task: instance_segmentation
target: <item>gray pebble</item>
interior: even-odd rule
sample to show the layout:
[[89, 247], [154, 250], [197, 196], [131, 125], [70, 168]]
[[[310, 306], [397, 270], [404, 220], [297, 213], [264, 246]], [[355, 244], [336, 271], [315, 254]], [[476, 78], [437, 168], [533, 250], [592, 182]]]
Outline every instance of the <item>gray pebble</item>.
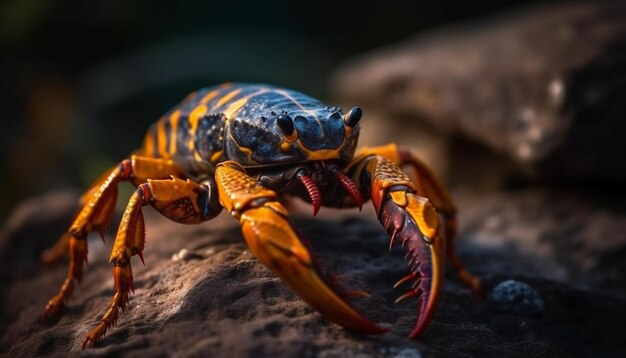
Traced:
[[422, 357], [421, 353], [417, 350], [412, 348], [404, 348], [398, 352], [394, 357], [395, 358], [420, 358]]
[[194, 259], [203, 259], [202, 255], [199, 254], [193, 251], [183, 248], [177, 253], [173, 254], [172, 259], [172, 261], [188, 261]]
[[489, 306], [494, 311], [526, 315], [534, 315], [542, 313], [544, 308], [544, 303], [541, 297], [536, 290], [529, 285], [525, 283], [513, 280], [508, 280], [498, 284], [490, 293], [488, 298]]

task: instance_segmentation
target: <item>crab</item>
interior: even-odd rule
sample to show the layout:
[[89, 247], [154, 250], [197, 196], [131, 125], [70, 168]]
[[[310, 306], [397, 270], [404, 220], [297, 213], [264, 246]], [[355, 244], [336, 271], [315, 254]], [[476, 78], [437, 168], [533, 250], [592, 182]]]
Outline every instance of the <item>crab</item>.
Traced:
[[[315, 215], [322, 206], [338, 208], [360, 208], [368, 199], [372, 203], [378, 219], [390, 237], [390, 249], [395, 242], [403, 247], [408, 265], [408, 274], [393, 287], [411, 283], [409, 290], [397, 299], [418, 298], [417, 322], [408, 337], [416, 338], [425, 330], [434, 314], [444, 278], [445, 258], [449, 261], [461, 280], [475, 292], [481, 292], [481, 281], [466, 270], [454, 250], [454, 240], [457, 224], [455, 206], [448, 193], [425, 164], [409, 151], [394, 144], [356, 149], [362, 112], [357, 106], [344, 113], [339, 107], [332, 107], [302, 93], [267, 85], [237, 84], [229, 83], [193, 92], [149, 128], [141, 147], [104, 174], [80, 199], [81, 206], [68, 230], [53, 247], [44, 252], [44, 262], [54, 262], [68, 252], [70, 259], [66, 277], [59, 291], [46, 305], [43, 319], [50, 319], [59, 315], [75, 287], [82, 278], [87, 256], [87, 236], [92, 232], [104, 233], [112, 218], [120, 182], [130, 182], [137, 188], [130, 198], [119, 225], [109, 260], [113, 268], [114, 294], [110, 304], [96, 326], [85, 335], [82, 348], [93, 347], [117, 321], [119, 311], [126, 308], [133, 285], [131, 257], [137, 255], [142, 261], [145, 239], [143, 207], [149, 205], [166, 217], [178, 223], [198, 224], [216, 217], [224, 209], [239, 221], [245, 239], [252, 254], [280, 278], [303, 300], [327, 319], [353, 331], [369, 334], [379, 334], [388, 331], [372, 322], [350, 304], [335, 285], [331, 285], [295, 229], [280, 199], [285, 195], [297, 196], [312, 204]], [[400, 167], [411, 166], [416, 174], [413, 181]]]

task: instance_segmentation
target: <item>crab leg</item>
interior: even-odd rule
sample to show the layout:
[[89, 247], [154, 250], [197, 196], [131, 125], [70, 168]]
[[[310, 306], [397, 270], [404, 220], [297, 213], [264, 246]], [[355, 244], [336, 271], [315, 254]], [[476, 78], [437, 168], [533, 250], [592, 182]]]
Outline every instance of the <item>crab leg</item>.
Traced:
[[43, 316], [44, 320], [57, 316], [73, 292], [75, 281], [81, 281], [83, 274], [83, 269], [87, 259], [87, 236], [90, 232], [97, 231], [102, 236], [112, 217], [117, 197], [119, 183], [123, 181], [131, 181], [137, 185], [149, 178], [165, 178], [180, 171], [172, 161], [133, 155], [128, 159], [123, 160], [118, 166], [113, 168], [103, 175], [81, 198], [82, 208], [78, 211], [70, 228], [52, 248], [45, 251], [43, 255], [44, 262], [51, 263], [58, 260], [65, 251], [69, 251], [70, 261], [66, 277], [58, 293], [46, 305]]
[[145, 238], [145, 228], [142, 207], [149, 204], [166, 217], [181, 223], [192, 224], [197, 224], [215, 217], [221, 210], [210, 185], [197, 183], [173, 177], [167, 180], [149, 180], [145, 183], [139, 185], [137, 190], [131, 197], [125, 210], [118, 230], [109, 261], [113, 265], [114, 289], [114, 295], [108, 309], [102, 317], [98, 325], [88, 332], [84, 339], [82, 348], [91, 347], [116, 323], [119, 309], [124, 310], [128, 301], [128, 295], [130, 291], [134, 291], [132, 271], [130, 261], [132, 256], [137, 255], [143, 261], [142, 253], [144, 248]]
[[445, 241], [439, 237], [439, 220], [437, 212], [429, 200], [417, 194], [417, 189], [408, 176], [395, 164], [386, 158], [376, 155], [365, 155], [356, 159], [348, 169], [354, 181], [360, 184], [360, 188], [369, 188], [369, 194], [381, 223], [390, 237], [390, 245], [397, 242], [406, 252], [405, 256], [409, 265], [410, 274], [398, 282], [397, 286], [409, 281], [414, 282], [410, 290], [397, 299], [396, 303], [410, 297], [416, 297], [418, 301], [418, 320], [409, 337], [414, 339], [423, 332], [433, 316], [443, 282], [444, 270]]
[[482, 285], [480, 279], [473, 275], [465, 268], [454, 247], [456, 233], [457, 231], [456, 208], [450, 196], [429, 168], [416, 156], [412, 154], [409, 150], [399, 147], [395, 144], [388, 144], [383, 146], [373, 147], [363, 147], [358, 152], [356, 157], [363, 157], [369, 155], [380, 155], [392, 161], [399, 166], [410, 165], [415, 171], [416, 177], [414, 182], [418, 195], [428, 198], [439, 213], [443, 231], [443, 236], [446, 242], [446, 258], [461, 281], [465, 284], [476, 294], [482, 294]]
[[216, 170], [216, 178], [220, 201], [227, 210], [240, 221], [243, 234], [251, 251], [260, 261], [277, 275], [297, 294], [312, 307], [325, 317], [351, 330], [366, 333], [384, 333], [386, 330], [376, 326], [355, 309], [327, 284], [316, 266], [308, 249], [304, 246], [287, 217], [287, 211], [277, 200], [276, 193], [262, 186], [246, 174], [244, 169], [235, 162], [226, 162], [219, 165]]

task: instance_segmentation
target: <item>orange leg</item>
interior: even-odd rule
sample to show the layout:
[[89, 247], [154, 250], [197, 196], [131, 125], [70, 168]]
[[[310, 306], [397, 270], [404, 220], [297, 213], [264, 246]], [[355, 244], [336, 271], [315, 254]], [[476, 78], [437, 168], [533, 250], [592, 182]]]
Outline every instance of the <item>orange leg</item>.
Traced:
[[131, 181], [136, 185], [150, 178], [166, 178], [181, 171], [171, 161], [153, 158], [141, 157], [133, 155], [103, 175], [81, 198], [82, 208], [78, 211], [70, 228], [52, 248], [45, 251], [43, 257], [46, 262], [54, 262], [61, 256], [66, 249], [69, 253], [70, 261], [66, 277], [58, 293], [47, 303], [43, 316], [46, 319], [57, 316], [72, 293], [75, 281], [81, 281], [83, 273], [83, 267], [87, 260], [87, 236], [90, 232], [97, 231], [102, 235], [111, 220], [116, 201], [119, 183], [123, 181]]
[[320, 271], [316, 266], [308, 249], [302, 243], [287, 217], [287, 211], [277, 200], [276, 193], [264, 187], [246, 174], [244, 169], [237, 162], [224, 162], [216, 168], [216, 181], [222, 206], [240, 221], [243, 234], [250, 250], [261, 262], [278, 276], [301, 298], [325, 317], [351, 330], [367, 333], [384, 333], [386, 330], [376, 326], [357, 311], [326, 283]]
[[[50, 248], [43, 251], [41, 258], [43, 263], [47, 265], [55, 263], [61, 260], [68, 251], [72, 235], [69, 231], [64, 233], [58, 241]], [[120, 166], [125, 166], [129, 162], [123, 161], [118, 166], [110, 169], [101, 175], [92, 185], [89, 190], [84, 193], [79, 200], [80, 209], [75, 214], [72, 222], [75, 222], [78, 217], [90, 201], [98, 192], [102, 185], [106, 183], [110, 176], [116, 171], [118, 171]], [[105, 225], [100, 225], [99, 230], [101, 235]], [[110, 199], [111, 195], [99, 200]], [[126, 166], [121, 170], [122, 174], [126, 169]], [[108, 182], [114, 184], [115, 181], [110, 181]], [[117, 197], [113, 194], [113, 198]]]
[[91, 347], [116, 323], [119, 309], [124, 310], [128, 301], [129, 291], [134, 291], [132, 272], [130, 261], [132, 256], [137, 255], [143, 261], [142, 253], [144, 248], [145, 238], [145, 229], [142, 211], [143, 206], [150, 204], [162, 214], [175, 221], [190, 224], [197, 224], [215, 217], [221, 210], [212, 186], [207, 184], [202, 185], [188, 180], [182, 180], [174, 177], [168, 180], [147, 180], [147, 183], [139, 185], [137, 191], [131, 196], [122, 218], [111, 253], [110, 261], [113, 265], [114, 289], [114, 295], [110, 305], [97, 326], [88, 332], [83, 343], [83, 348]]
[[399, 147], [395, 143], [382, 146], [361, 148], [356, 155], [357, 158], [369, 155], [379, 155], [388, 159], [400, 166], [409, 165], [415, 170], [416, 175], [414, 183], [418, 194], [429, 199], [432, 204], [439, 213], [442, 224], [443, 236], [445, 238], [446, 256], [452, 267], [461, 281], [469, 287], [475, 294], [482, 294], [482, 285], [480, 280], [469, 272], [464, 266], [455, 249], [455, 239], [457, 231], [457, 227], [456, 208], [449, 194], [429, 168], [418, 158], [409, 151]]

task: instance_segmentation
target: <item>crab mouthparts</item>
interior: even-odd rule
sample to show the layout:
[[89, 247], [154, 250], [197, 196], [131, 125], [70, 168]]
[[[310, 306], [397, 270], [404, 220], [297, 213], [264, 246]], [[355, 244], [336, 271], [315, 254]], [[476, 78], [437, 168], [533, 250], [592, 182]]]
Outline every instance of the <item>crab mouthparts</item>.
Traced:
[[[296, 176], [307, 192], [313, 207], [313, 215], [316, 216], [322, 204], [322, 196], [319, 188], [315, 181], [310, 176], [306, 175], [304, 169], [303, 171], [298, 172]], [[330, 172], [358, 207], [360, 211], [364, 200], [358, 187], [349, 177], [339, 171], [334, 167]]]
[[313, 215], [316, 216], [320, 208], [321, 204], [321, 194], [319, 188], [315, 182], [308, 176], [301, 172], [296, 176], [303, 185], [307, 191], [313, 206]]

